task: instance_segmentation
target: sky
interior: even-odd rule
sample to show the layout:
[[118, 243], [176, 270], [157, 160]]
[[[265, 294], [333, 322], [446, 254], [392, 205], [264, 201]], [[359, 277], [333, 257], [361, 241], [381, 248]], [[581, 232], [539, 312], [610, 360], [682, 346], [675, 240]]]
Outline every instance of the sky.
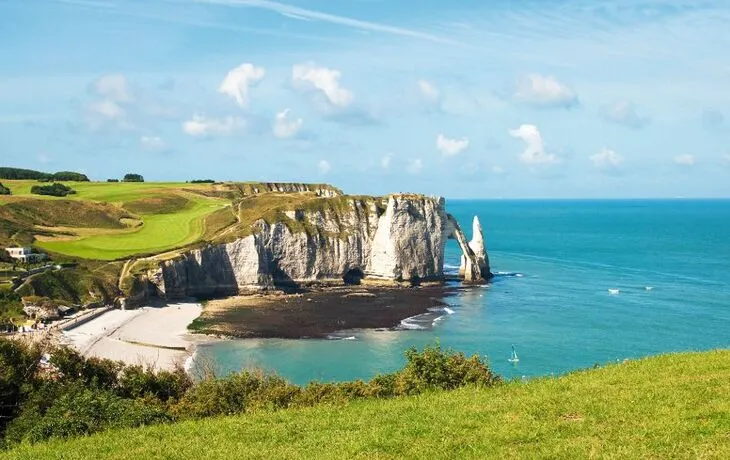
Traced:
[[52, 171], [77, 169], [100, 181], [134, 171], [149, 180], [180, 181], [195, 179], [328, 182], [354, 194], [417, 192], [456, 198], [553, 198], [730, 197], [730, 1], [721, 0], [281, 0], [0, 0], [0, 165]]

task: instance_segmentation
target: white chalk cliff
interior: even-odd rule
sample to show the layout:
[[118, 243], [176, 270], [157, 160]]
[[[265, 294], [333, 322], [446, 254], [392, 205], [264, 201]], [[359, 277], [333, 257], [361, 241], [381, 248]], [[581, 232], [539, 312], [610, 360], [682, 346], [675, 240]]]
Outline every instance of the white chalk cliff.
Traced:
[[281, 221], [269, 223], [262, 219], [256, 222], [252, 234], [227, 243], [213, 244], [186, 252], [171, 260], [160, 262], [157, 268], [146, 272], [145, 280], [155, 294], [170, 297], [231, 295], [256, 289], [317, 283], [356, 283], [362, 281], [378, 283], [415, 283], [443, 281], [444, 250], [447, 239], [456, 238], [462, 250], [462, 275], [466, 281], [477, 282], [491, 277], [480, 223], [475, 217], [473, 240], [468, 243], [456, 220], [446, 212], [444, 199], [412, 195], [393, 195], [385, 198], [337, 197], [337, 206], [288, 210]]

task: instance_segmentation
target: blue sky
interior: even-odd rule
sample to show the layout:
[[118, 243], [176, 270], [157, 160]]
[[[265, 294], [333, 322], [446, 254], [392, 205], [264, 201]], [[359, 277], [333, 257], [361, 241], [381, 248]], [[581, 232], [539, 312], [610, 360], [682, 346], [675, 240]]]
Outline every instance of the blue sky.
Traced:
[[420, 192], [455, 197], [729, 197], [730, 189], [730, 2], [723, 0], [542, 0], [502, 1], [289, 0], [0, 0], [0, 164], [46, 170], [82, 170], [97, 180], [137, 171], [150, 180], [266, 180], [330, 182], [352, 193]]

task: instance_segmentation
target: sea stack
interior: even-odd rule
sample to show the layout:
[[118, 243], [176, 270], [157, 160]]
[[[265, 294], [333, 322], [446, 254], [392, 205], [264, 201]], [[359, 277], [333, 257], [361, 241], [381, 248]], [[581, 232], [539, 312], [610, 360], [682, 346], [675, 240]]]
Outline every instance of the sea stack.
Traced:
[[[487, 252], [484, 240], [483, 231], [478, 216], [475, 215], [473, 219], [472, 232], [472, 239], [469, 241], [468, 246], [474, 254], [478, 268], [482, 278], [487, 279], [492, 276]], [[467, 270], [469, 263], [466, 255], [462, 253], [461, 260], [461, 264], [459, 272], [462, 277], [467, 278]]]

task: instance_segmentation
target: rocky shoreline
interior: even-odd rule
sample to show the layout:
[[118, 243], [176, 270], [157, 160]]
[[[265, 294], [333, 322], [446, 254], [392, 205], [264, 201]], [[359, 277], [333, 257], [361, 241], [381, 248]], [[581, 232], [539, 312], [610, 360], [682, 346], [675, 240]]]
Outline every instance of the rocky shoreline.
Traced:
[[390, 329], [398, 327], [402, 320], [447, 306], [443, 299], [458, 292], [461, 287], [435, 285], [414, 287], [371, 287], [367, 286], [316, 288], [293, 294], [275, 293], [231, 297], [207, 302], [200, 317], [193, 322], [192, 329], [196, 332], [244, 339], [251, 338], [282, 338], [289, 339], [312, 338], [325, 338], [330, 334], [347, 329]]

